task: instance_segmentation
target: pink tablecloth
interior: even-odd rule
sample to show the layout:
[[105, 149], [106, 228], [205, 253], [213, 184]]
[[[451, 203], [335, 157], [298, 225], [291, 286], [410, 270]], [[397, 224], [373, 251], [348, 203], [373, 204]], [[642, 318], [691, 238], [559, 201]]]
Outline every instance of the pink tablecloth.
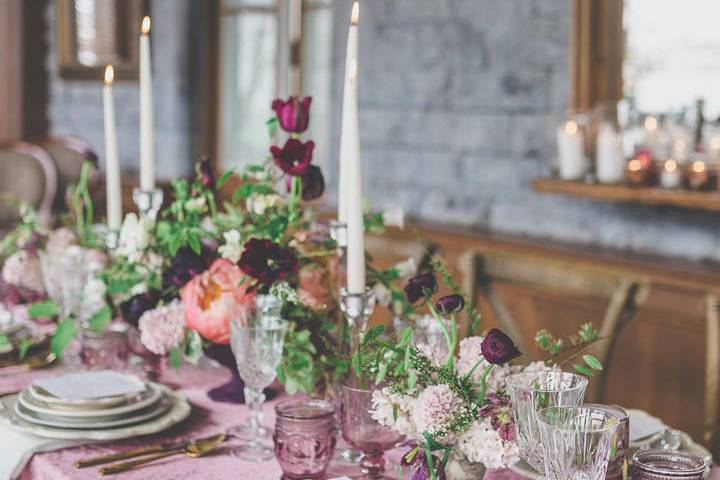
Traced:
[[[207, 388], [222, 383], [227, 379], [228, 373], [221, 369], [187, 369], [179, 373], [169, 372], [165, 378], [169, 383], [177, 385], [179, 391], [186, 395], [194, 407], [191, 417], [184, 423], [163, 434], [135, 440], [91, 445], [35, 455], [23, 473], [21, 480], [79, 480], [100, 478], [94, 468], [78, 470], [71, 465], [80, 458], [116, 452], [152, 442], [163, 441], [173, 438], [208, 435], [224, 431], [231, 426], [241, 423], [247, 414], [243, 406], [213, 402], [206, 394]], [[258, 463], [242, 462], [227, 454], [227, 447], [213, 455], [196, 459], [178, 456], [158, 461], [122, 474], [120, 478], [131, 480], [199, 479], [208, 480], [235, 478], [252, 480], [279, 479], [282, 473], [275, 461]], [[28, 384], [34, 379], [43, 376], [57, 374], [59, 368], [31, 372], [0, 370], [0, 394], [16, 391]], [[356, 467], [333, 463], [328, 474], [329, 478], [356, 473]], [[486, 480], [522, 480], [520, 476], [509, 471], [490, 471], [486, 476]], [[272, 426], [273, 420], [272, 402], [266, 405], [266, 423]], [[720, 470], [713, 471], [713, 479], [720, 480]], [[400, 452], [393, 452], [389, 457], [397, 459]]]

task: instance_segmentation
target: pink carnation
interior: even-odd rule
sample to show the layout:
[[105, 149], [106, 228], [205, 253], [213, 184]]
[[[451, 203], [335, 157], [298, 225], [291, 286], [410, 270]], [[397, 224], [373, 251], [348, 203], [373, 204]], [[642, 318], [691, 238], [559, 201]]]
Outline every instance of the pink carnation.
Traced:
[[4, 281], [10, 284], [26, 288], [38, 292], [43, 292], [44, 288], [41, 265], [39, 259], [35, 256], [30, 254], [25, 250], [19, 250], [8, 257], [5, 262], [2, 269], [2, 277]]
[[457, 396], [446, 384], [428, 386], [418, 397], [413, 414], [413, 419], [418, 432], [430, 431], [443, 426], [450, 420], [454, 411], [462, 405], [462, 399]]
[[184, 326], [185, 322], [182, 304], [176, 300], [171, 303], [145, 312], [139, 319], [139, 326], [141, 342], [149, 351], [158, 355], [165, 355], [173, 348], [181, 343], [184, 337]]
[[251, 282], [247, 281], [243, 282], [245, 276], [237, 265], [223, 258], [214, 261], [209, 269], [191, 279], [181, 290], [181, 297], [188, 327], [196, 331], [205, 338], [213, 342], [223, 344], [229, 343], [230, 327], [230, 317], [239, 313], [240, 309], [249, 308], [254, 305], [255, 293], [247, 291]]

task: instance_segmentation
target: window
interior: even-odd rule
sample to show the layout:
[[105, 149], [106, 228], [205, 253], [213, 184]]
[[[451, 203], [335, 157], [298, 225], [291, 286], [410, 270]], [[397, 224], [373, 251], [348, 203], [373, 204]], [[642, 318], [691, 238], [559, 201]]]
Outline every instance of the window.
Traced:
[[269, 142], [264, 121], [271, 116], [270, 105], [273, 99], [294, 94], [311, 95], [313, 99], [311, 127], [309, 135], [316, 143], [314, 162], [321, 166], [327, 164], [330, 148], [330, 102], [332, 69], [332, 0], [222, 0], [220, 15], [220, 56], [219, 135], [218, 141], [219, 165], [221, 169], [240, 167], [248, 163], [260, 161], [267, 156]]

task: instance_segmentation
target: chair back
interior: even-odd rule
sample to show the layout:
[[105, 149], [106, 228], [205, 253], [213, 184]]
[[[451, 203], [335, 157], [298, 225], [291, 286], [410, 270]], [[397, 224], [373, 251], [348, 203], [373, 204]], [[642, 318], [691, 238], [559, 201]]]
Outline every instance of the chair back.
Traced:
[[[57, 190], [57, 175], [55, 165], [48, 153], [38, 145], [25, 142], [16, 142], [0, 147], [0, 193], [6, 194], [13, 199], [20, 200], [33, 206], [44, 220], [50, 220], [51, 209]], [[16, 206], [3, 200], [0, 204], [0, 227], [6, 227], [19, 220], [19, 214]]]
[[[90, 161], [97, 167], [97, 156], [90, 144], [81, 138], [73, 136], [59, 136], [41, 140], [40, 143], [43, 147], [50, 155], [55, 163], [58, 174], [58, 187], [53, 206], [56, 211], [62, 210], [65, 206], [65, 197], [68, 187], [77, 184], [80, 178], [82, 166], [85, 161]], [[93, 184], [97, 179], [97, 172], [90, 177]]]

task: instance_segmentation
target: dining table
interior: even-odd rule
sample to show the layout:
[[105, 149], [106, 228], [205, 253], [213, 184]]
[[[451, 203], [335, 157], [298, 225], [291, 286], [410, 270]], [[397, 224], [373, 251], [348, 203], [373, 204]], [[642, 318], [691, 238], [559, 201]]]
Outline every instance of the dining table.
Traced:
[[[229, 380], [230, 372], [210, 361], [205, 361], [199, 366], [185, 366], [179, 369], [167, 369], [160, 380], [186, 397], [192, 406], [192, 412], [188, 419], [162, 433], [122, 441], [100, 442], [36, 453], [29, 460], [18, 478], [22, 480], [73, 480], [96, 479], [100, 477], [96, 468], [77, 469], [74, 465], [77, 460], [120, 452], [145, 445], [195, 437], [207, 436], [227, 431], [230, 427], [241, 424], [247, 419], [248, 410], [244, 405], [213, 401], [207, 394], [208, 390]], [[180, 455], [165, 458], [114, 476], [129, 480], [199, 479], [214, 480], [237, 478], [265, 480], [280, 479], [282, 473], [276, 460], [257, 462], [242, 461], [228, 453], [234, 442], [228, 440], [221, 448], [209, 455], [197, 458]], [[0, 370], [0, 396], [16, 392], [29, 385], [36, 379], [56, 375], [68, 370], [62, 363], [48, 368], [33, 370], [12, 367]], [[359, 472], [358, 466], [338, 461], [331, 463], [325, 478], [330, 479], [356, 476]], [[488, 480], [526, 480], [523, 476], [508, 470], [488, 470], [484, 478]], [[264, 404], [263, 422], [271, 429], [274, 424], [274, 407], [283, 395]], [[400, 448], [386, 453], [388, 475], [395, 473], [402, 453]], [[711, 480], [720, 480], [720, 468], [715, 467], [711, 475]]]

